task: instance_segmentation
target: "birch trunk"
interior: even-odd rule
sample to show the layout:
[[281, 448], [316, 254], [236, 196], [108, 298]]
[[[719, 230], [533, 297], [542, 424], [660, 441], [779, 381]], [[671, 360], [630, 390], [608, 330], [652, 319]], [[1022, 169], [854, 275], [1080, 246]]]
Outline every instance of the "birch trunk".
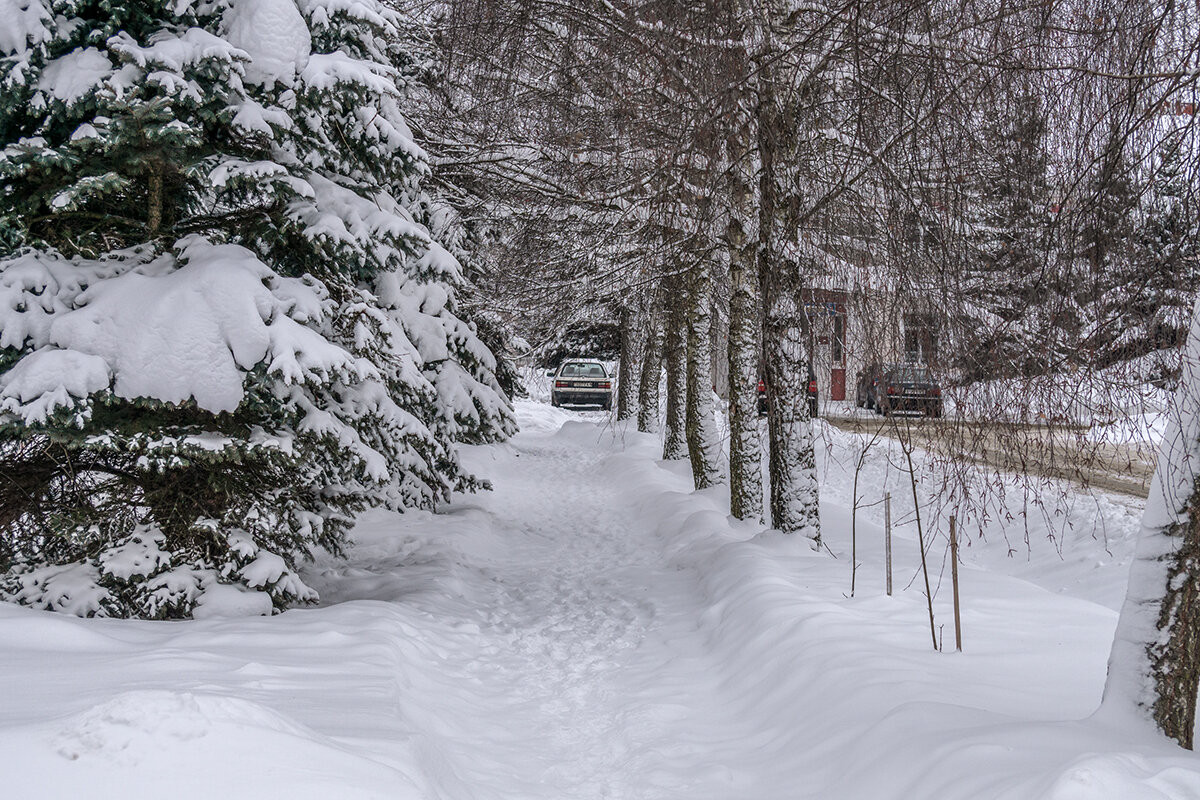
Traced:
[[1141, 524], [1126, 598], [1121, 612], [1109, 662], [1102, 713], [1132, 714], [1157, 728], [1187, 749], [1193, 749], [1198, 684], [1200, 680], [1200, 301], [1194, 309], [1181, 376]]
[[638, 430], [643, 432], [657, 433], [659, 429], [660, 381], [662, 366], [662, 350], [663, 346], [662, 315], [658, 307], [652, 307], [648, 317], [648, 325], [640, 376], [638, 396]]
[[687, 357], [687, 332], [684, 303], [677, 289], [669, 293], [669, 310], [665, 325], [664, 338], [664, 353], [667, 381], [666, 413], [663, 458], [667, 460], [676, 460], [689, 457], [685, 429], [686, 425]]
[[[770, 502], [771, 526], [787, 533], [800, 533], [813, 540], [814, 549], [821, 543], [814, 443], [806, 393], [807, 375], [800, 261], [788, 255], [797, 251], [802, 182], [798, 167], [796, 95], [778, 75], [777, 56], [772, 28], [783, 12], [771, 3], [762, 43], [756, 57], [759, 73], [758, 105], [756, 109], [757, 141], [760, 161], [758, 274], [763, 307], [763, 345], [768, 406]], [[787, 96], [788, 108], [780, 101]]]
[[787, 533], [800, 533], [812, 539], [815, 547], [820, 544], [820, 533], [814, 440], [806, 392], [807, 374], [803, 343], [804, 339], [800, 308], [794, 294], [782, 290], [768, 282], [764, 289], [764, 348], [767, 391], [771, 526]]
[[696, 489], [705, 489], [724, 481], [720, 465], [720, 443], [716, 428], [714, 396], [711, 373], [712, 345], [711, 337], [712, 319], [712, 290], [711, 263], [703, 261], [691, 272], [688, 289], [686, 382], [686, 440]]
[[748, 177], [735, 167], [736, 177], [732, 192], [735, 206], [726, 231], [726, 242], [729, 249], [730, 270], [729, 334], [728, 353], [730, 441], [729, 446], [730, 511], [735, 518], [761, 520], [763, 516], [763, 489], [761, 473], [762, 447], [759, 435], [757, 389], [761, 356], [755, 264], [755, 241], [746, 230], [754, 227], [744, 222], [753, 211], [753, 191]]
[[635, 356], [637, 349], [634, 310], [628, 302], [621, 307], [620, 320], [621, 327], [617, 393], [617, 420], [626, 420], [634, 415], [634, 401], [637, 396], [637, 366]]

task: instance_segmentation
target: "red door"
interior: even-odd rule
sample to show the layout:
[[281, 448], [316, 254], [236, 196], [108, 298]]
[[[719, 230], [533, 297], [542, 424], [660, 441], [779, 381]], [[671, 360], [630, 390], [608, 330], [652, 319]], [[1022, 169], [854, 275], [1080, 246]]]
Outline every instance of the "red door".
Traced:
[[831, 386], [830, 395], [832, 400], [841, 401], [846, 399], [846, 372], [845, 368], [833, 368], [831, 371]]
[[844, 345], [845, 341], [845, 309], [839, 302], [835, 307], [833, 323], [833, 335], [831, 351], [831, 377], [830, 400], [841, 401], [846, 400], [846, 378]]

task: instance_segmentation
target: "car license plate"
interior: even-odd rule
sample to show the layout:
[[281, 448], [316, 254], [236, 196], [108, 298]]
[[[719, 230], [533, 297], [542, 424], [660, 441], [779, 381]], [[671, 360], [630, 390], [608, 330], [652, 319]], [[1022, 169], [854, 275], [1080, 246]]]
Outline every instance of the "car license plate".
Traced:
[[908, 396], [919, 395], [923, 395], [925, 394], [924, 390], [913, 388], [909, 388], [904, 390], [904, 395]]

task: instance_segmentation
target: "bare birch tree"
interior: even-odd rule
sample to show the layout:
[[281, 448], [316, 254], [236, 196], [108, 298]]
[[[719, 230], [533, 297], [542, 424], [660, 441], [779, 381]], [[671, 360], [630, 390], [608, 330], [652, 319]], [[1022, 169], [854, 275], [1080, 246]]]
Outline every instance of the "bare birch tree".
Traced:
[[660, 385], [662, 370], [663, 348], [663, 314], [660, 301], [657, 297], [651, 301], [646, 318], [646, 332], [638, 391], [638, 405], [637, 418], [639, 431], [649, 433], [658, 433], [660, 425]]
[[686, 410], [686, 437], [696, 489], [704, 489], [725, 481], [720, 464], [720, 444], [716, 430], [714, 394], [711, 377], [712, 349], [711, 335], [712, 293], [711, 262], [705, 254], [701, 254], [699, 260], [688, 273], [687, 309]]
[[677, 460], [690, 457], [686, 433], [687, 411], [687, 396], [688, 328], [686, 322], [686, 308], [683, 293], [677, 290], [667, 293], [670, 298], [665, 326], [663, 358], [665, 364], [667, 393], [666, 397], [663, 460]]
[[1110, 659], [1102, 713], [1134, 713], [1189, 749], [1193, 749], [1198, 686], [1200, 682], [1200, 304], [1196, 305], [1183, 361], [1182, 374], [1171, 410], [1137, 543], [1126, 599], [1121, 614]]

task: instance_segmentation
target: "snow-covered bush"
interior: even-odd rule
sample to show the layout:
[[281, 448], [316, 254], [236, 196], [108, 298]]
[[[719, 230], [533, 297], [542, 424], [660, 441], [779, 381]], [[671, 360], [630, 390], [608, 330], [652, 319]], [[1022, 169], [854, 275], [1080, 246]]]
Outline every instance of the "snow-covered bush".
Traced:
[[495, 359], [457, 312], [458, 264], [415, 217], [411, 206], [429, 169], [404, 120], [404, 20], [373, 0], [0, 0], [0, 63], [0, 510], [0, 593], [21, 603], [85, 614], [178, 617], [203, 607], [205, 592], [231, 584], [261, 593], [274, 609], [315, 596], [296, 576], [295, 563], [315, 547], [338, 550], [356, 513], [368, 507], [426, 507], [476, 482], [459, 467], [454, 442], [499, 439], [514, 430], [510, 405], [495, 381]]

